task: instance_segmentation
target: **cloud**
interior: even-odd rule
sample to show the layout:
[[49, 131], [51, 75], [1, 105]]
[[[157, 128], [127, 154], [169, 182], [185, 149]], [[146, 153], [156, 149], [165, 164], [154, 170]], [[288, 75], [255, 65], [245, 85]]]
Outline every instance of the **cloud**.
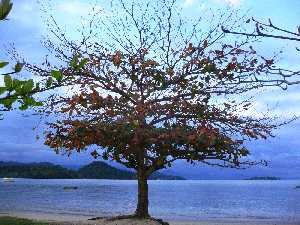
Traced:
[[[224, 4], [225, 4], [235, 7], [240, 5], [242, 0], [207, 0], [206, 3]], [[184, 4], [183, 2], [184, 7], [188, 7], [196, 5], [198, 2], [199, 4], [199, 0], [184, 0]], [[203, 2], [205, 1], [201, 1], [202, 4], [204, 4]]]
[[232, 6], [236, 7], [234, 6], [238, 6], [240, 5], [242, 0], [213, 0], [215, 3], [220, 4], [226, 4]]
[[82, 16], [87, 15], [92, 12], [102, 11], [103, 9], [103, 8], [97, 5], [94, 5], [87, 2], [77, 1], [64, 1], [57, 6], [57, 8], [61, 13], [68, 14], [74, 16]]
[[238, 6], [241, 2], [241, 0], [224, 0], [225, 2], [233, 6]]
[[198, 2], [198, 0], [185, 0], [184, 2], [184, 6], [187, 7], [191, 6]]
[[23, 26], [38, 27], [40, 26], [40, 23], [38, 22], [40, 19], [40, 13], [38, 4], [34, 4], [34, 1], [30, 0], [27, 2], [21, 2], [17, 4], [14, 4], [13, 10], [11, 12], [9, 16], [9, 20], [10, 18], [13, 22], [17, 22], [18, 24], [18, 26], [23, 25]]
[[213, 2], [219, 5], [228, 5], [232, 7], [236, 7], [241, 5], [242, 0], [210, 0]]

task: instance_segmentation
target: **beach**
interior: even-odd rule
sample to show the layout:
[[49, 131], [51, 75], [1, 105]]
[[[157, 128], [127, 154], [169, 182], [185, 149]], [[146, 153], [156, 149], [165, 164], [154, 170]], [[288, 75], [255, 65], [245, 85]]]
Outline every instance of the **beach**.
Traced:
[[[50, 225], [162, 225], [159, 222], [148, 219], [143, 220], [133, 219], [129, 219], [115, 220], [111, 221], [106, 219], [88, 220], [92, 218], [85, 216], [57, 215], [51, 214], [37, 213], [1, 213], [0, 218], [6, 216], [20, 218], [24, 218], [39, 222], [40, 221], [45, 222]], [[222, 220], [200, 221], [163, 221], [169, 223], [169, 225], [300, 225], [300, 222], [279, 221], [263, 220], [260, 221], [256, 220], [251, 220], [244, 218], [246, 219], [230, 220], [226, 220], [220, 221]]]

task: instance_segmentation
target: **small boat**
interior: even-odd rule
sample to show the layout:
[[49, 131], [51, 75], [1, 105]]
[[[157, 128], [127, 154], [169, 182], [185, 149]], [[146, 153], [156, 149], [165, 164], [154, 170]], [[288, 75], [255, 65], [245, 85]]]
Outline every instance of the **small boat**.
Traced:
[[3, 178], [3, 182], [13, 182], [16, 181], [12, 178]]
[[76, 190], [79, 188], [75, 186], [66, 186], [62, 188], [65, 190]]

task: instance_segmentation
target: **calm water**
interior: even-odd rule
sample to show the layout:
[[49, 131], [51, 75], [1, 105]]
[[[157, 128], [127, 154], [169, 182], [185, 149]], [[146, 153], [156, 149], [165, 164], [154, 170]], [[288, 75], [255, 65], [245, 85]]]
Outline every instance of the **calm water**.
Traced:
[[[202, 180], [200, 181], [150, 181], [150, 211], [152, 215], [165, 219], [186, 221], [187, 220], [242, 219], [279, 221], [300, 222], [300, 189], [295, 189], [295, 186], [300, 185], [300, 180], [274, 181], [210, 181]], [[7, 183], [0, 181], [0, 213], [15, 212], [35, 212], [57, 214], [88, 215], [95, 216], [131, 213], [135, 210], [137, 186], [135, 181], [101, 180], [43, 180], [17, 179], [12, 183]], [[63, 190], [63, 186], [77, 186], [78, 190]]]

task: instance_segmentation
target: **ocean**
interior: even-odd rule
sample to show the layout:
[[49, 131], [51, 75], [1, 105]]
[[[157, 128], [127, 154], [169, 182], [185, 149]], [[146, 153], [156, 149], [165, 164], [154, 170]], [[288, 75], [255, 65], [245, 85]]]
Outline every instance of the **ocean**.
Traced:
[[[168, 220], [185, 221], [235, 220], [268, 221], [282, 221], [300, 224], [300, 189], [294, 188], [300, 184], [300, 180], [184, 180], [160, 181], [149, 181], [150, 214], [156, 217]], [[137, 189], [137, 181], [111, 180], [92, 180], [86, 179], [54, 180], [15, 179], [15, 182], [4, 182], [0, 179], [0, 213], [32, 213], [63, 214], [76, 216], [109, 216], [133, 213], [136, 207]], [[77, 186], [77, 190], [64, 190], [64, 186]]]

